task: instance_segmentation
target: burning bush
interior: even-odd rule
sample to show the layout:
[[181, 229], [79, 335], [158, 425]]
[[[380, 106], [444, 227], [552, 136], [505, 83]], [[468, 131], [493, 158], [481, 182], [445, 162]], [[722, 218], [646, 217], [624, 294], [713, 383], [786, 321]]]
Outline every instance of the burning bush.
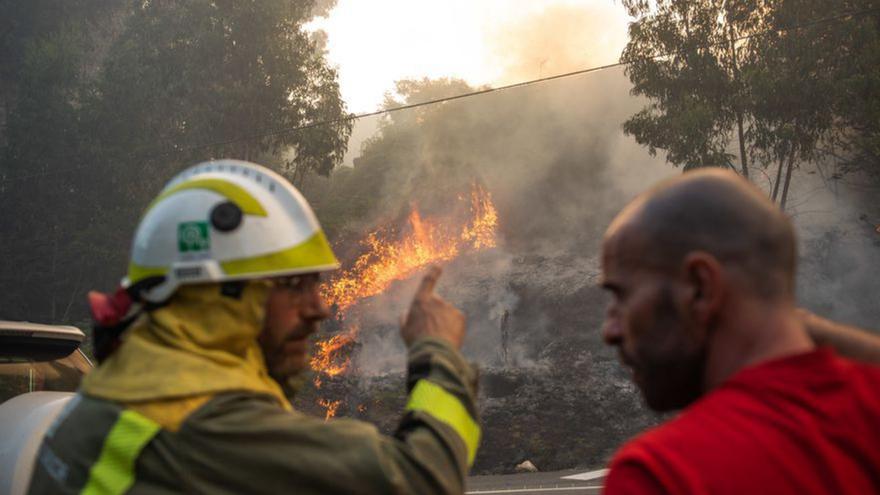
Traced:
[[[428, 265], [448, 261], [465, 252], [473, 252], [495, 247], [498, 215], [489, 192], [474, 182], [469, 194], [458, 196], [459, 203], [466, 205], [466, 214], [457, 214], [455, 207], [450, 215], [423, 217], [417, 206], [413, 206], [403, 229], [384, 227], [369, 232], [360, 243], [363, 251], [348, 268], [322, 286], [322, 295], [335, 311], [335, 318], [342, 328], [341, 332], [318, 341], [310, 363], [316, 374], [313, 385], [320, 390], [324, 380], [350, 371], [353, 352], [361, 326], [356, 316], [351, 317], [348, 312], [361, 301], [385, 292], [394, 282], [407, 279]], [[325, 409], [328, 418], [334, 416], [339, 403], [322, 398], [317, 402]]]

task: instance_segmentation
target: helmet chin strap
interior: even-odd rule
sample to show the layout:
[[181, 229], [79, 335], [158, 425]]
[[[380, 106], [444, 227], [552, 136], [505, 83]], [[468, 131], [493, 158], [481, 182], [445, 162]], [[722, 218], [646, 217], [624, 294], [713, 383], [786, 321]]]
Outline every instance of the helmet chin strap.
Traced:
[[113, 294], [107, 294], [96, 291], [89, 291], [88, 298], [90, 310], [93, 320], [93, 335], [96, 359], [100, 363], [107, 359], [120, 345], [122, 334], [140, 317], [142, 313], [165, 305], [168, 301], [153, 302], [143, 299], [142, 294], [154, 287], [160, 285], [164, 282], [164, 277], [151, 277], [131, 286], [120, 285]]
[[[89, 307], [93, 320], [93, 328], [95, 355], [98, 362], [103, 362], [118, 348], [122, 341], [122, 335], [144, 311], [150, 311], [166, 305], [170, 299], [172, 292], [160, 302], [154, 302], [138, 296], [147, 293], [154, 297], [167, 293], [167, 285], [163, 287], [165, 277], [155, 277], [126, 288], [121, 286], [111, 295], [92, 290], [88, 294]], [[220, 293], [224, 296], [239, 300], [248, 281], [228, 281], [220, 284]], [[157, 294], [156, 288], [161, 289]]]
[[93, 326], [93, 335], [96, 360], [100, 363], [107, 359], [121, 344], [121, 335], [140, 314], [142, 309], [140, 304], [134, 302], [127, 289], [120, 287], [112, 294], [106, 294], [91, 290], [88, 294], [89, 307], [94, 321]]
[[220, 284], [220, 291], [223, 296], [229, 297], [235, 299], [240, 299], [247, 283], [246, 281], [228, 281]]

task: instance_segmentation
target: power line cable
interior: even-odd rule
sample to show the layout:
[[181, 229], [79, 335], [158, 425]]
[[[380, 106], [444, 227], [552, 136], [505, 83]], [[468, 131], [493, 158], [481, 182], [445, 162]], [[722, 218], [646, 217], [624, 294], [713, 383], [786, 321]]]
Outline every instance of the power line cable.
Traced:
[[[628, 65], [633, 62], [616, 62], [555, 75], [519, 82], [507, 85], [482, 89], [456, 95], [445, 97], [364, 113], [292, 127], [264, 131], [250, 135], [212, 143], [198, 144], [179, 148], [175, 151], [189, 151], [209, 147], [214, 147], [306, 130], [311, 128], [334, 124], [431, 105], [497, 92], [590, 73]], [[732, 40], [736, 43], [773, 32], [782, 32], [801, 29], [822, 23], [840, 20], [849, 17], [880, 11], [879, 7], [835, 15], [796, 25], [783, 29], [770, 29], [742, 36]], [[675, 52], [657, 55], [649, 58], [654, 60], [681, 54], [694, 49], [688, 49]], [[695, 48], [708, 48], [729, 42], [725, 40]]]
[[[492, 87], [465, 93], [359, 114], [351, 114], [344, 117], [290, 127], [278, 128], [248, 135], [215, 142], [159, 148], [155, 146], [145, 147], [141, 150], [160, 156], [194, 150], [217, 147], [298, 132], [318, 127], [326, 126], [406, 110], [518, 88], [555, 80], [591, 73], [628, 65], [634, 62], [622, 62], [622, 61], [559, 74], [496, 87]], [[735, 38], [732, 42], [736, 43], [772, 33], [782, 33], [799, 30], [817, 25], [878, 12], [880, 7], [843, 13], [793, 25], [785, 28], [769, 29]], [[84, 164], [66, 168], [2, 178], [1, 184], [66, 173], [84, 168]], [[656, 60], [683, 54], [698, 49], [705, 49], [729, 42], [725, 40], [719, 42], [649, 57], [645, 60]], [[134, 157], [134, 151], [129, 155]]]

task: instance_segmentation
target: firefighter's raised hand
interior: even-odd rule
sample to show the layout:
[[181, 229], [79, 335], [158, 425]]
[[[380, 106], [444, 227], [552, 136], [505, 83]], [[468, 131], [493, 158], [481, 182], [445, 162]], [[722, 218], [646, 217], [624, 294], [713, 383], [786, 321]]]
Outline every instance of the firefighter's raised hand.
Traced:
[[436, 266], [432, 266], [424, 277], [417, 291], [410, 308], [401, 326], [401, 336], [408, 347], [420, 337], [433, 337], [447, 340], [457, 348], [461, 348], [466, 332], [465, 317], [460, 311], [434, 293], [434, 289], [442, 270]]

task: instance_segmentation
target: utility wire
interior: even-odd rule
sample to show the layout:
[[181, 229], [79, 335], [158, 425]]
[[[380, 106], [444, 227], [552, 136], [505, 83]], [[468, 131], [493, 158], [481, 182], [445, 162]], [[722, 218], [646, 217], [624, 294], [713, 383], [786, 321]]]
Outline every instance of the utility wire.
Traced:
[[[335, 119], [316, 122], [299, 126], [262, 131], [251, 135], [211, 143], [199, 144], [177, 148], [175, 151], [189, 151], [203, 148], [220, 146], [291, 133], [318, 127], [329, 125], [426, 106], [523, 87], [559, 79], [571, 77], [628, 65], [633, 62], [617, 62], [515, 83], [507, 85], [482, 89], [466, 93], [383, 109], [371, 112], [351, 115]], [[783, 29], [770, 29], [742, 36], [732, 40], [736, 43], [773, 32], [784, 32], [801, 29], [822, 23], [831, 22], [854, 16], [880, 11], [880, 7], [840, 14], [796, 25]], [[682, 54], [694, 50], [687, 49], [674, 52], [656, 55], [647, 59], [655, 60]], [[724, 40], [695, 48], [710, 48], [720, 44], [727, 44], [728, 40]]]
[[[634, 62], [622, 61], [559, 74], [496, 87], [492, 87], [461, 94], [445, 97], [363, 113], [291, 127], [279, 128], [221, 141], [183, 146], [173, 146], [169, 148], [152, 147], [143, 150], [159, 156], [207, 148], [212, 148], [298, 132], [318, 127], [332, 125], [395, 112], [498, 92], [605, 70], [628, 65]], [[817, 25], [878, 12], [880, 7], [856, 11], [852, 11], [793, 25], [785, 28], [769, 29], [735, 38], [732, 42], [736, 43], [772, 33], [783, 33], [799, 30]], [[14, 182], [64, 173], [84, 168], [83, 164], [61, 169], [3, 178], [2, 183]], [[696, 49], [706, 49], [722, 44], [728, 44], [728, 39], [719, 42], [649, 57], [644, 60], [657, 60], [687, 53]], [[135, 156], [133, 151], [130, 156]]]

